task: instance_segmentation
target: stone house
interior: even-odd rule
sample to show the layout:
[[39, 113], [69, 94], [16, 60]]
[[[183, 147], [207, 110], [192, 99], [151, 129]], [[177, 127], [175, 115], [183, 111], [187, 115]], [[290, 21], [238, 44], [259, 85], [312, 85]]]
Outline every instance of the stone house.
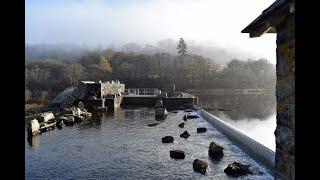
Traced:
[[276, 175], [275, 179], [295, 179], [295, 0], [276, 0], [272, 5], [263, 11], [261, 15], [259, 16], [244, 29], [243, 28], [242, 33], [249, 33], [250, 38], [258, 37], [265, 33], [277, 33], [277, 41], [276, 39], [277, 46], [276, 50], [277, 58], [276, 70], [277, 80], [276, 90], [277, 108], [277, 125], [275, 133], [276, 139], [276, 154], [275, 165]]

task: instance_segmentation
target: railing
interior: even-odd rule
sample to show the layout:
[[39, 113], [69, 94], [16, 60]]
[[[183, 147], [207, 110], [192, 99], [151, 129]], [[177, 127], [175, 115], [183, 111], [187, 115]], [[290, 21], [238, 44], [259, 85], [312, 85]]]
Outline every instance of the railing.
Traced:
[[129, 89], [126, 89], [125, 91], [125, 95], [130, 96], [156, 96], [160, 94], [161, 94], [161, 90], [154, 88], [133, 88]]

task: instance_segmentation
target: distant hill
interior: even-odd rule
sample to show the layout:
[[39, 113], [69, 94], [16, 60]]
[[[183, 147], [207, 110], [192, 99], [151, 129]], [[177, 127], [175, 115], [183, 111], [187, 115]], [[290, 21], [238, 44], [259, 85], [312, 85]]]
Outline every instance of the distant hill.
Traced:
[[[91, 51], [102, 51], [101, 46], [99, 49], [89, 48], [89, 47], [72, 44], [26, 44], [25, 51], [25, 60], [34, 60], [57, 59], [65, 60], [68, 62], [75, 62], [77, 59]], [[233, 59], [240, 59], [245, 60], [249, 58], [253, 58], [249, 53], [237, 51], [234, 49], [229, 49], [217, 46], [208, 45], [203, 43], [202, 44], [191, 42], [188, 43], [188, 52], [194, 54], [200, 55], [210, 59], [217, 64], [224, 65]], [[152, 54], [162, 52], [166, 52], [172, 54], [176, 54], [176, 42], [171, 39], [167, 39], [166, 43], [165, 48], [160, 46], [159, 43], [156, 45], [146, 44], [144, 45], [133, 43], [124, 44], [123, 46], [115, 47], [113, 45], [112, 49], [116, 51], [120, 51], [137, 53], [146, 54]], [[103, 49], [107, 49], [106, 47]]]
[[56, 59], [60, 59], [65, 60], [69, 62], [73, 62], [77, 60], [77, 59], [85, 54], [89, 51], [88, 48], [82, 46], [70, 44], [34, 44], [32, 45], [26, 44], [25, 49], [25, 59], [28, 60], [35, 60]]

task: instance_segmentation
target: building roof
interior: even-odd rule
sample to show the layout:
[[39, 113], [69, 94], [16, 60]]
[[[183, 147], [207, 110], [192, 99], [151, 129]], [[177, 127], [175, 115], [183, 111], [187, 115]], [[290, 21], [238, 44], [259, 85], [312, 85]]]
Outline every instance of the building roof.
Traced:
[[261, 15], [259, 16], [253, 21], [245, 28], [240, 32], [245, 33], [250, 33], [250, 37], [258, 37], [262, 35], [264, 33], [274, 33], [276, 32], [275, 28], [275, 24], [273, 20], [271, 19], [273, 18], [281, 12], [289, 9], [290, 13], [295, 10], [294, 9], [294, 0], [276, 0], [276, 1], [263, 11]]

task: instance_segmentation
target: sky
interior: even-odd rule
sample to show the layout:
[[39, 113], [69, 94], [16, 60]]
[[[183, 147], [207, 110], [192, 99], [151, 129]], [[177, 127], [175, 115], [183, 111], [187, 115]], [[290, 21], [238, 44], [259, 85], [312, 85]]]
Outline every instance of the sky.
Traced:
[[93, 46], [100, 45], [120, 45], [132, 42], [143, 44], [147, 43], [151, 44], [166, 38], [177, 39], [183, 37], [186, 41], [190, 40], [222, 47], [238, 51], [249, 52], [258, 58], [265, 58], [275, 65], [276, 61], [276, 34], [265, 34], [258, 38], [249, 38], [249, 34], [240, 32], [244, 28], [263, 12], [262, 11], [272, 4], [275, 0], [166, 0], [55, 0], [26, 0], [25, 32], [26, 36], [26, 43], [32, 44], [45, 43], [68, 43]]

